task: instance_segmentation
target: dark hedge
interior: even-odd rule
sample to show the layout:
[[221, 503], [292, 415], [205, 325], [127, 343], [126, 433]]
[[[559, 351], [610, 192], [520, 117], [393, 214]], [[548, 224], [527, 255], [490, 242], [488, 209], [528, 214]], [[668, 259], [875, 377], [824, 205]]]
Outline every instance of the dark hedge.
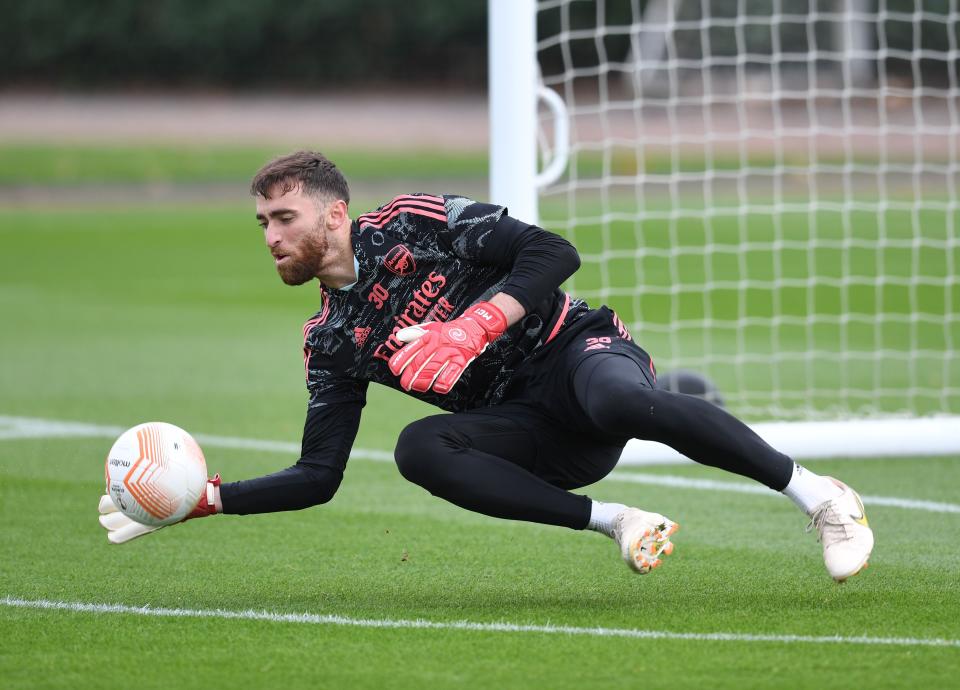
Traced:
[[132, 0], [0, 0], [0, 85], [116, 86], [121, 85], [259, 87], [389, 86], [392, 82], [418, 80], [428, 85], [484, 84], [486, 80], [486, 5], [482, 0], [275, 0], [155, 0], [149, 3]]
[[[0, 86], [113, 87], [127, 86], [322, 89], [326, 87], [383, 88], [391, 85], [483, 89], [486, 83], [487, 0], [111, 0], [0, 0]], [[947, 23], [952, 0], [874, 0], [874, 10], [881, 4], [888, 18], [877, 25], [877, 45], [892, 50], [884, 68], [925, 82], [930, 78], [943, 83], [957, 78], [957, 62], [948, 55], [960, 45], [959, 22]], [[553, 35], [562, 24], [572, 29], [588, 29], [601, 23], [626, 25], [647, 0], [607, 0], [602, 4], [581, 0], [539, 13], [540, 36]], [[796, 16], [837, 11], [836, 0], [713, 0], [707, 5], [692, 1], [679, 5], [682, 19], [702, 19], [704, 8], [713, 16], [730, 17], [742, 10], [762, 16], [773, 12]], [[630, 46], [628, 36], [608, 35], [598, 43], [592, 40], [573, 41], [566, 56], [560, 49], [547, 49], [539, 55], [545, 73], [555, 73], [569, 59], [578, 67], [596, 60], [599, 45], [610, 60], [623, 60]], [[799, 23], [784, 22], [779, 28], [777, 41], [762, 23], [746, 33], [751, 52], [763, 54], [779, 44], [781, 51], [804, 53], [811, 36]], [[711, 32], [712, 49], [722, 52], [736, 51], [736, 44], [720, 29]], [[831, 31], [822, 19], [814, 24], [818, 42]], [[928, 53], [921, 59], [910, 54], [917, 43]]]

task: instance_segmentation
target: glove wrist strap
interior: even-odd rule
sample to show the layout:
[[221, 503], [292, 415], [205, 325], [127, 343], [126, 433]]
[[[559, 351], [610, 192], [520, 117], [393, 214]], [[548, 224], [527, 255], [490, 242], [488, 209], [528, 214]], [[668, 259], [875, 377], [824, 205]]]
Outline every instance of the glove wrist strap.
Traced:
[[479, 302], [468, 309], [464, 315], [470, 318], [479, 324], [489, 335], [491, 340], [500, 336], [507, 329], [507, 319], [503, 312], [496, 306], [490, 302]]
[[222, 512], [222, 505], [219, 500], [219, 487], [221, 483], [221, 479], [218, 472], [212, 479], [208, 479], [204, 492], [193, 511], [184, 518], [184, 521], [195, 518], [204, 517]]

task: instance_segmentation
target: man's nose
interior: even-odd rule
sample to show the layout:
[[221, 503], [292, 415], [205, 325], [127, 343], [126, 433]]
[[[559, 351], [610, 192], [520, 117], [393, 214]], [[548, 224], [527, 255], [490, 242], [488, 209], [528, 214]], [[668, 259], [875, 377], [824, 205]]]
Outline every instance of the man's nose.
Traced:
[[269, 225], [265, 233], [265, 237], [267, 245], [272, 248], [276, 246], [280, 243], [281, 239], [280, 233], [274, 230], [271, 230]]

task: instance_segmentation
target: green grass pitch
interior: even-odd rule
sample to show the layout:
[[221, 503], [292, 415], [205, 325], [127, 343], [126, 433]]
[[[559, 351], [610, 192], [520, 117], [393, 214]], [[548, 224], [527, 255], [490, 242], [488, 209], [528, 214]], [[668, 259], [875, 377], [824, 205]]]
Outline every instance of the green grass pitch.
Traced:
[[[4, 438], [0, 438], [0, 598], [177, 609], [337, 615], [353, 620], [497, 623], [740, 635], [735, 640], [649, 639], [549, 632], [368, 627], [216, 618], [177, 618], [0, 606], [0, 688], [133, 686], [139, 688], [248, 687], [745, 688], [947, 687], [960, 672], [960, 646], [919, 645], [924, 639], [960, 640], [960, 557], [956, 548], [960, 514], [867, 505], [878, 541], [870, 569], [841, 587], [826, 577], [814, 537], [803, 533], [804, 520], [786, 499], [605, 481], [587, 490], [588, 494], [660, 510], [681, 523], [674, 555], [650, 577], [635, 577], [623, 565], [613, 544], [599, 535], [490, 519], [454, 508], [405, 482], [391, 463], [353, 459], [340, 492], [329, 505], [297, 513], [247, 517], [223, 516], [171, 528], [122, 547], [109, 547], [93, 511], [102, 488], [102, 461], [111, 441], [105, 438]], [[147, 420], [167, 420], [197, 433], [297, 442], [305, 409], [299, 326], [316, 309], [316, 287], [287, 288], [276, 278], [250, 208], [192, 206], [119, 209], [0, 210], [0, 414], [124, 426]], [[958, 458], [902, 458], [808, 463], [816, 471], [841, 476], [865, 494], [957, 503]], [[356, 447], [389, 451], [402, 426], [429, 409], [393, 392], [372, 389]], [[295, 460], [294, 455], [208, 447], [208, 465], [230, 480], [272, 471]], [[911, 637], [915, 643], [891, 645], [756, 639], [763, 636]], [[736, 479], [715, 470], [685, 465], [641, 470], [693, 478]]]

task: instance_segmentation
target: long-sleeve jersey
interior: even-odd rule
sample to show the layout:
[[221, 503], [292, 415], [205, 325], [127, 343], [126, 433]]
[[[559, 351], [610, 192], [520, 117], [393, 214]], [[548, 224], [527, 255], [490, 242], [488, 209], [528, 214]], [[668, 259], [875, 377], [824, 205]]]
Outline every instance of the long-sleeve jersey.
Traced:
[[327, 500], [335, 492], [358, 428], [368, 383], [372, 381], [400, 390], [399, 379], [388, 370], [389, 357], [404, 345], [396, 337], [397, 330], [427, 321], [445, 321], [461, 315], [469, 306], [503, 292], [516, 299], [527, 313], [471, 363], [449, 394], [408, 392], [415, 397], [452, 412], [493, 405], [502, 400], [517, 367], [559, 332], [589, 311], [585, 303], [571, 298], [557, 287], [579, 267], [579, 258], [571, 245], [559, 236], [509, 217], [504, 207], [474, 201], [461, 196], [403, 195], [374, 211], [358, 216], [350, 229], [358, 280], [347, 288], [331, 289], [321, 285], [321, 308], [304, 326], [303, 354], [309, 399], [301, 459], [295, 466], [271, 476], [222, 486], [225, 511], [239, 513], [296, 509]]
[[399, 389], [399, 379], [388, 370], [389, 357], [404, 345], [395, 335], [400, 329], [427, 321], [445, 321], [458, 316], [469, 306], [502, 291], [518, 300], [527, 313], [468, 367], [457, 385], [446, 395], [410, 392], [413, 396], [450, 411], [460, 411], [498, 403], [516, 366], [568, 322], [582, 314], [582, 308], [556, 287], [578, 266], [575, 250], [562, 238], [511, 219], [502, 207], [453, 196], [412, 195], [399, 197], [377, 210], [360, 216], [352, 225], [351, 236], [359, 277], [349, 289], [331, 290], [321, 286], [322, 308], [304, 326], [304, 356], [311, 409], [333, 403], [363, 402], [367, 383], [371, 381]]

